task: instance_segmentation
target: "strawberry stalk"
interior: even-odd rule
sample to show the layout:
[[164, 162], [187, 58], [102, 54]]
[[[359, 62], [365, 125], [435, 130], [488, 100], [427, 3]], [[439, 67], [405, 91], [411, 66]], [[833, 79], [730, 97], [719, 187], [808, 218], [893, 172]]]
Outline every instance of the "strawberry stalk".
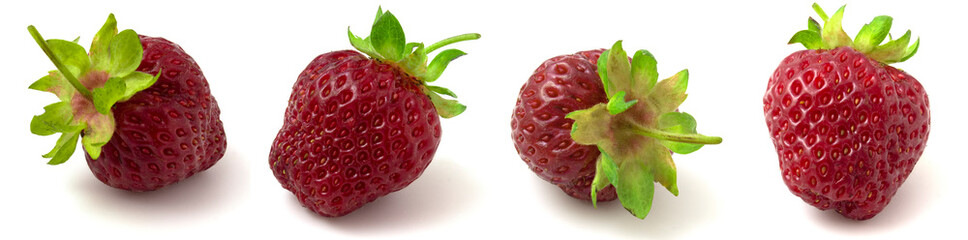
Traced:
[[436, 81], [450, 62], [466, 53], [457, 49], [447, 49], [440, 52], [428, 64], [428, 54], [450, 44], [465, 41], [478, 39], [482, 36], [476, 33], [462, 34], [445, 39], [427, 46], [419, 42], [406, 42], [405, 35], [399, 22], [393, 14], [379, 7], [375, 20], [371, 28], [370, 36], [362, 38], [353, 34], [348, 28], [347, 32], [351, 44], [358, 50], [377, 60], [394, 64], [418, 80], [422, 92], [430, 98], [440, 116], [446, 118], [451, 118], [462, 113], [467, 107], [454, 100], [444, 99], [440, 94], [456, 98], [455, 92], [443, 87], [426, 84]]
[[33, 25], [28, 25], [28, 31], [32, 37], [55, 66], [63, 75], [73, 87], [87, 99], [92, 99], [92, 94], [71, 72], [67, 70], [66, 66], [56, 57], [50, 47], [38, 31]]
[[625, 208], [640, 219], [645, 218], [650, 210], [654, 191], [654, 182], [658, 182], [674, 195], [679, 195], [676, 180], [676, 169], [670, 153], [689, 154], [708, 144], [720, 144], [723, 138], [697, 134], [696, 121], [690, 114], [678, 111], [678, 107], [686, 98], [685, 92], [688, 81], [688, 70], [683, 70], [669, 78], [658, 82], [655, 58], [646, 50], [636, 51], [630, 64], [626, 53], [622, 48], [621, 41], [617, 41], [610, 50], [604, 51], [598, 62], [598, 72], [609, 100], [590, 108], [571, 112], [566, 117], [574, 120], [571, 136], [577, 143], [597, 146], [601, 153], [596, 165], [596, 174], [592, 182], [591, 197], [593, 203], [597, 208], [597, 191], [611, 185], [615, 187], [617, 195]]

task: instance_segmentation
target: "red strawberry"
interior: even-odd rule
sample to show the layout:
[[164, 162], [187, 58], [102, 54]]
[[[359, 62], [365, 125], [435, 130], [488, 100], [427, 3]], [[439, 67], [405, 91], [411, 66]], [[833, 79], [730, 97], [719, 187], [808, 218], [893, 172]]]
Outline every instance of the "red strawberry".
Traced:
[[[564, 117], [571, 111], [589, 108], [597, 104], [607, 102], [601, 79], [596, 71], [599, 58], [604, 49], [599, 49], [554, 57], [541, 64], [521, 89], [511, 121], [512, 134], [516, 150], [527, 165], [541, 178], [560, 187], [563, 191], [576, 198], [590, 200], [591, 183], [595, 174], [595, 163], [600, 154], [596, 146], [576, 144], [570, 136], [573, 120]], [[617, 197], [612, 186], [599, 191], [597, 201], [611, 201]]]
[[675, 178], [676, 170], [671, 158], [671, 152], [686, 154], [697, 150], [705, 144], [719, 144], [722, 138], [697, 135], [695, 120], [689, 114], [677, 112], [677, 108], [684, 100], [688, 74], [685, 70], [668, 79], [657, 83], [656, 61], [648, 51], [640, 50], [630, 60], [618, 41], [611, 50], [593, 50], [551, 58], [538, 67], [521, 89], [511, 121], [512, 135], [515, 147], [522, 159], [539, 177], [558, 186], [569, 195], [581, 199], [590, 199], [594, 205], [599, 201], [607, 201], [618, 198], [633, 215], [643, 219], [650, 211], [655, 181], [660, 183], [676, 196], [678, 192]]
[[74, 151], [78, 138], [82, 136], [87, 162], [95, 177], [109, 186], [134, 191], [151, 191], [172, 184], [210, 167], [224, 155], [226, 143], [218, 106], [209, 91], [208, 83], [197, 64], [177, 45], [165, 39], [141, 36], [130, 29], [117, 33], [115, 17], [111, 14], [106, 23], [94, 38], [89, 56], [77, 43], [60, 40], [44, 40], [31, 25], [30, 32], [59, 69], [35, 82], [30, 88], [55, 93], [63, 101], [45, 107], [46, 113], [34, 117], [31, 123], [32, 132], [39, 135], [48, 135], [59, 132], [63, 133], [54, 149], [43, 157], [52, 158], [49, 164], [60, 164], [67, 160]]
[[829, 18], [815, 3], [814, 8], [825, 22], [823, 28], [811, 18], [808, 22], [809, 29], [798, 32], [789, 43], [801, 43], [809, 49], [796, 52], [784, 59], [770, 79], [764, 98], [764, 111], [767, 125], [778, 154], [783, 180], [793, 194], [821, 210], [833, 209], [848, 218], [860, 220], [872, 218], [884, 208], [910, 173], [924, 150], [930, 128], [930, 111], [927, 95], [920, 83], [912, 76], [887, 64], [907, 60], [917, 51], [919, 40], [909, 47], [910, 30], [900, 38], [879, 46], [888, 34], [892, 20], [889, 16], [879, 16], [861, 29], [853, 41], [841, 28], [844, 6]]
[[448, 119], [459, 114], [466, 108], [454, 100], [444, 100], [438, 93], [456, 97], [450, 90], [426, 84], [437, 79], [448, 63], [465, 53], [455, 49], [443, 50], [427, 66], [427, 54], [447, 44], [480, 38], [479, 34], [466, 34], [450, 38], [426, 47], [421, 43], [406, 43], [400, 24], [390, 12], [379, 9], [370, 37], [362, 39], [349, 32], [351, 44], [369, 57], [352, 50], [336, 51], [320, 55], [313, 60], [299, 76], [294, 86], [285, 115], [284, 122], [271, 148], [269, 163], [275, 176], [285, 189], [290, 190], [304, 206], [324, 216], [333, 217], [343, 216], [384, 195], [403, 189], [419, 177], [431, 161], [441, 138], [439, 115]]

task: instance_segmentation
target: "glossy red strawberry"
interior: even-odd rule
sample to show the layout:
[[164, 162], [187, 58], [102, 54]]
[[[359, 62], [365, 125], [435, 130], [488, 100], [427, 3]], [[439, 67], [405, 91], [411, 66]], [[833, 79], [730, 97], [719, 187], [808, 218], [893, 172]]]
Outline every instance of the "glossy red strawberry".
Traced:
[[273, 143], [269, 158], [269, 164], [275, 176], [285, 189], [291, 191], [304, 206], [324, 216], [333, 217], [343, 216], [384, 195], [403, 189], [420, 176], [433, 158], [441, 138], [441, 129], [438, 115], [447, 118], [453, 117], [464, 111], [465, 107], [454, 100], [444, 100], [438, 93], [456, 97], [450, 90], [426, 84], [437, 79], [448, 63], [465, 53], [455, 49], [444, 50], [427, 66], [427, 54], [442, 46], [455, 42], [480, 38], [478, 34], [460, 35], [425, 47], [422, 43], [406, 43], [399, 23], [393, 15], [380, 9], [369, 38], [362, 39], [350, 33], [352, 45], [370, 57], [353, 50], [334, 51], [317, 56], [299, 76], [293, 88], [283, 125]]
[[821, 210], [833, 209], [848, 218], [860, 220], [872, 218], [886, 206], [913, 169], [924, 149], [930, 129], [930, 109], [927, 95], [921, 84], [912, 76], [887, 64], [903, 61], [911, 57], [919, 46], [918, 41], [908, 48], [910, 30], [900, 38], [880, 45], [888, 33], [892, 19], [887, 16], [879, 16], [863, 27], [855, 39], [850, 39], [841, 28], [843, 6], [829, 18], [815, 3], [814, 7], [825, 23], [822, 29], [811, 17], [808, 28], [796, 34], [790, 43], [801, 43], [810, 50], [797, 51], [784, 59], [770, 79], [764, 99], [764, 111], [767, 125], [778, 154], [782, 177], [791, 192]]
[[[560, 187], [563, 191], [576, 198], [590, 200], [591, 183], [595, 174], [595, 164], [600, 154], [596, 146], [576, 144], [570, 136], [573, 120], [564, 117], [572, 111], [589, 108], [597, 104], [608, 102], [597, 70], [597, 62], [604, 49], [599, 49], [558, 56], [547, 60], [538, 67], [521, 89], [511, 121], [512, 135], [515, 147], [524, 162], [541, 178]], [[598, 191], [597, 201], [610, 201], [616, 198], [614, 187], [610, 187]]]
[[45, 41], [33, 27], [29, 27], [31, 34], [58, 69], [31, 85], [31, 89], [52, 92], [62, 101], [45, 107], [45, 113], [34, 117], [31, 123], [31, 132], [40, 135], [62, 134], [54, 149], [43, 157], [51, 158], [49, 164], [60, 164], [67, 160], [74, 152], [78, 139], [82, 137], [87, 162], [95, 177], [109, 186], [132, 191], [151, 191], [172, 184], [210, 167], [224, 155], [226, 143], [218, 106], [209, 91], [208, 83], [197, 64], [179, 46], [164, 39], [141, 36], [129, 29], [119, 33], [112, 14], [93, 40], [90, 55], [74, 42], [54, 39]]
[[673, 194], [677, 196], [676, 171], [670, 152], [686, 154], [697, 150], [705, 144], [721, 143], [721, 138], [704, 136], [697, 133], [695, 120], [688, 114], [676, 110], [684, 100], [688, 74], [686, 70], [659, 82], [654, 58], [648, 51], [640, 50], [630, 59], [622, 49], [620, 40], [609, 50], [595, 50], [554, 57], [544, 62], [521, 88], [511, 121], [512, 137], [516, 149], [523, 161], [541, 178], [560, 187], [566, 193], [576, 198], [591, 200], [594, 206], [598, 202], [619, 199], [625, 208], [638, 218], [643, 218], [650, 212], [655, 182], [659, 182]]

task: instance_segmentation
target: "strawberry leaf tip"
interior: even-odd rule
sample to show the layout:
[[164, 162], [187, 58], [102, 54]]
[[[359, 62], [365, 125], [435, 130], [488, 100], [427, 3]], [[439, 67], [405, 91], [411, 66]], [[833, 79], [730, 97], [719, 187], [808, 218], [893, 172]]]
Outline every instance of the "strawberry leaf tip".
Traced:
[[910, 29], [900, 38], [881, 44], [889, 35], [893, 20], [891, 16], [877, 16], [869, 23], [864, 25], [853, 39], [842, 29], [842, 22], [845, 6], [840, 7], [832, 16], [828, 16], [818, 4], [814, 3], [812, 7], [824, 22], [822, 27], [812, 18], [808, 18], [808, 29], [799, 31], [790, 39], [789, 44], [799, 43], [808, 49], [832, 49], [847, 46], [865, 54], [872, 59], [887, 64], [906, 61], [916, 53], [919, 46], [919, 39], [909, 46], [911, 35]]
[[49, 164], [59, 164], [65, 162], [73, 153], [79, 138], [87, 153], [96, 160], [101, 153], [101, 147], [109, 141], [115, 130], [115, 121], [111, 108], [116, 103], [128, 100], [135, 94], [153, 85], [160, 75], [153, 76], [145, 73], [135, 71], [142, 60], [143, 49], [137, 33], [132, 30], [117, 31], [115, 18], [112, 13], [93, 39], [90, 54], [76, 40], [70, 41], [55, 39], [45, 40], [34, 26], [29, 26], [28, 31], [55, 66], [56, 70], [49, 71], [47, 75], [34, 82], [29, 88], [34, 90], [50, 92], [56, 95], [60, 101], [47, 106], [44, 113], [33, 117], [31, 124], [31, 133], [44, 136], [62, 133], [55, 146], [44, 158], [50, 158]]
[[619, 40], [608, 50], [604, 52], [598, 62], [598, 71], [609, 99], [608, 103], [601, 103], [586, 109], [571, 112], [565, 117], [574, 120], [571, 133], [572, 139], [579, 144], [596, 145], [602, 153], [596, 165], [596, 174], [592, 181], [591, 201], [597, 206], [597, 191], [611, 185], [615, 187], [618, 197], [626, 209], [640, 219], [646, 217], [651, 208], [655, 182], [659, 183], [674, 195], [678, 195], [679, 191], [676, 182], [676, 170], [671, 153], [689, 154], [708, 144], [720, 144], [723, 138], [700, 135], [696, 130], [696, 121], [690, 114], [678, 112], [679, 105], [685, 100], [688, 81], [688, 70], [683, 70], [671, 77], [657, 82], [658, 77], [655, 58], [646, 50], [637, 50], [630, 61]]
[[456, 94], [445, 88], [426, 85], [426, 83], [436, 81], [451, 62], [467, 53], [456, 49], [447, 49], [440, 52], [428, 63], [428, 55], [438, 49], [450, 44], [463, 41], [479, 39], [481, 35], [476, 33], [464, 34], [445, 39], [427, 46], [420, 42], [406, 42], [405, 34], [397, 18], [388, 11], [384, 11], [381, 6], [377, 12], [369, 36], [362, 38], [352, 33], [348, 27], [347, 32], [349, 40], [353, 47], [374, 59], [394, 64], [418, 80], [424, 93], [430, 98], [440, 116], [446, 118], [457, 116], [467, 108], [455, 100], [442, 98], [440, 94], [456, 98]]

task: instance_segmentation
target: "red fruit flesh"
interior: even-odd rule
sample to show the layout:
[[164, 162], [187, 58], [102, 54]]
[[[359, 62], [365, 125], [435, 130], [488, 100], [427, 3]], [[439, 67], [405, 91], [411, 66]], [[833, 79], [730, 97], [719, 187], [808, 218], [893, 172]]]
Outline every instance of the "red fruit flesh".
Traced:
[[[582, 145], [575, 143], [570, 136], [573, 120], [565, 118], [569, 112], [588, 108], [600, 103], [608, 102], [600, 77], [596, 71], [598, 58], [605, 49], [599, 49], [554, 57], [546, 61], [536, 69], [527, 82], [522, 87], [515, 108], [511, 123], [513, 141], [516, 149], [523, 161], [541, 178], [558, 186], [566, 193], [576, 198], [590, 200], [590, 186], [595, 174], [595, 165], [600, 153], [596, 146]], [[598, 201], [608, 201], [616, 199], [615, 188], [611, 186], [599, 191], [597, 195]]]
[[294, 193], [302, 205], [322, 215], [332, 217], [343, 216], [380, 197], [404, 188], [419, 177], [431, 161], [440, 141], [441, 129], [438, 115], [428, 96], [421, 91], [418, 81], [394, 65], [371, 59], [355, 51], [345, 50], [318, 55], [299, 76], [294, 86], [285, 115], [285, 120], [272, 146], [269, 162], [275, 176], [284, 188]]
[[144, 50], [143, 60], [137, 70], [153, 75], [162, 72], [156, 83], [147, 89], [136, 94], [128, 101], [117, 103], [112, 109], [116, 123], [116, 129], [110, 141], [102, 147], [102, 153], [96, 160], [85, 154], [90, 169], [99, 180], [112, 187], [135, 191], [151, 191], [179, 181], [211, 167], [225, 154], [226, 141], [218, 104], [210, 93], [208, 83], [195, 61], [179, 46], [162, 38], [139, 36]]
[[822, 210], [833, 209], [850, 219], [870, 219], [884, 208], [910, 173], [924, 150], [930, 129], [930, 111], [927, 94], [915, 78], [902, 71], [870, 59], [847, 46], [831, 50], [803, 50], [790, 55], [780, 64], [771, 78], [764, 99], [764, 111], [768, 128], [777, 151], [784, 181], [791, 191], [808, 203]]

